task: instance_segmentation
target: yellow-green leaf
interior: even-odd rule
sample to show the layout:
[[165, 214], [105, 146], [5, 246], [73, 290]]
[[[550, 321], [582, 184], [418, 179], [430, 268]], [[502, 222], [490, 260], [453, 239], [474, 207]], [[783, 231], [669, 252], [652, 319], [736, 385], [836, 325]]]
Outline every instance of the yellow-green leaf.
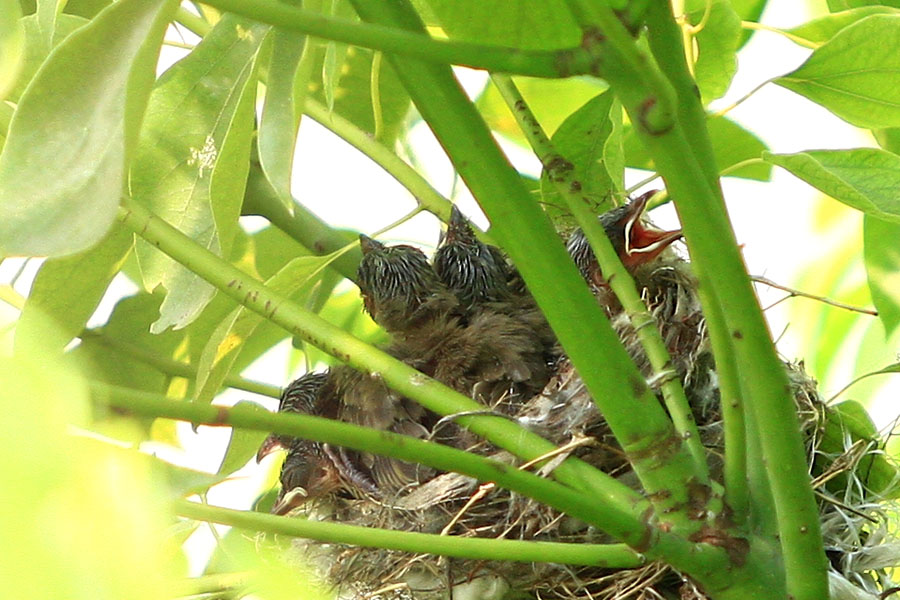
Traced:
[[174, 0], [119, 0], [60, 44], [40, 69], [19, 101], [0, 160], [0, 252], [8, 254], [57, 256], [82, 251], [102, 239], [114, 219], [119, 200], [125, 188], [126, 170], [137, 136], [155, 72], [157, 54], [168, 19], [176, 7]]
[[868, 148], [845, 150], [813, 150], [792, 154], [781, 154], [763, 153], [763, 158], [772, 164], [782, 167], [834, 199], [880, 219], [900, 223], [900, 196], [896, 193], [900, 186], [900, 156], [880, 149]]
[[858, 127], [871, 128], [900, 126], [900, 14], [875, 14], [867, 17], [843, 29], [817, 50], [796, 70], [775, 80], [776, 83], [822, 105], [839, 117]]

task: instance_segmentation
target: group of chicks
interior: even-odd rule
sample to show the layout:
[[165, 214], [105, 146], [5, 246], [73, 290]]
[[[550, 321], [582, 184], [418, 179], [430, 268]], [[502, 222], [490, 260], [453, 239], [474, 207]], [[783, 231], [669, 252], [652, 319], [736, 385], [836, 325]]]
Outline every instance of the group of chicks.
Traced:
[[[357, 278], [366, 311], [393, 339], [384, 350], [396, 358], [484, 405], [486, 410], [515, 417], [525, 402], [541, 393], [565, 361], [551, 329], [518, 274], [499, 249], [482, 242], [456, 207], [430, 264], [423, 251], [408, 245], [387, 246], [361, 234], [362, 259]], [[292, 382], [282, 394], [278, 411], [308, 414], [437, 441], [465, 448], [477, 441], [461, 429], [393, 391], [379, 379], [345, 366], [336, 366], [323, 373], [309, 373]], [[282, 515], [310, 500], [336, 493], [382, 501], [435, 475], [426, 467], [308, 440], [273, 434], [260, 446], [257, 461], [279, 447], [288, 450], [280, 475], [281, 491], [272, 511]], [[637, 275], [680, 237], [680, 231], [664, 232], [647, 225], [642, 216], [651, 192], [600, 216], [601, 223], [626, 267]], [[580, 271], [612, 318], [617, 310], [583, 232], [576, 230], [569, 238], [567, 247]]]

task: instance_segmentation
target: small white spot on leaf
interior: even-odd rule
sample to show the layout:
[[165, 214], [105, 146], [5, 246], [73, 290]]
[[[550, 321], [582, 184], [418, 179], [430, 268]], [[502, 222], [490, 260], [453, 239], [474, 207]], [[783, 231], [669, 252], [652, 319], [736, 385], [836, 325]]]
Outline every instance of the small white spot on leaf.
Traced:
[[217, 159], [218, 153], [218, 149], [216, 148], [215, 141], [211, 135], [207, 135], [203, 146], [200, 150], [194, 147], [189, 148], [191, 156], [186, 163], [189, 165], [197, 165], [200, 179], [204, 177], [204, 170], [213, 168]]

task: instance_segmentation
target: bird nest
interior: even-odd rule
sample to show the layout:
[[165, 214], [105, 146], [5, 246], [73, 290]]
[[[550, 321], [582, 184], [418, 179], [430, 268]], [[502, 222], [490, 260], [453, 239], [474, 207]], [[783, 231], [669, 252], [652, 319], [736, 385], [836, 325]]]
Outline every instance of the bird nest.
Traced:
[[[375, 599], [490, 598], [524, 597], [574, 599], [658, 599], [703, 600], [707, 596], [690, 580], [666, 565], [656, 562], [632, 569], [462, 559], [299, 540], [294, 546], [296, 560], [315, 566], [325, 583], [335, 589], [340, 598]], [[831, 567], [832, 598], [875, 599], [895, 587], [885, 569], [897, 563], [900, 545], [892, 543], [890, 512], [885, 496], [895, 490], [895, 481], [873, 486], [869, 476], [875, 457], [884, 465], [883, 446], [876, 437], [859, 437], [859, 429], [825, 404], [801, 364], [785, 363], [803, 432]], [[397, 530], [470, 537], [580, 543], [611, 543], [608, 535], [529, 498], [455, 473], [424, 473], [421, 477], [381, 497], [341, 489], [305, 502], [297, 511], [309, 518]], [[721, 481], [723, 438], [717, 379], [690, 265], [669, 251], [634, 275], [656, 321], [693, 410], [714, 478]], [[634, 489], [640, 489], [634, 472], [575, 369], [561, 353], [543, 390], [528, 397], [512, 394], [499, 396], [485, 409], [510, 418], [562, 448], [537, 473], [546, 477], [567, 456], [577, 456]], [[627, 351], [654, 387], [654, 375], [629, 319], [614, 303], [602, 302]], [[487, 442], [463, 435], [465, 449], [513, 465], [518, 459]], [[435, 439], [447, 439], [447, 428], [457, 427], [450, 418], [430, 423]]]

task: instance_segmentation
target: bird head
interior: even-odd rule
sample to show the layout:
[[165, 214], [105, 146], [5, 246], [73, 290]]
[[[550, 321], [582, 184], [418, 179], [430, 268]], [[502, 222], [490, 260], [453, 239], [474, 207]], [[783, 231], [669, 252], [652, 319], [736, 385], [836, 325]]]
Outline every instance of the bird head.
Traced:
[[[621, 206], [600, 215], [599, 219], [606, 233], [624, 266], [632, 273], [638, 268], [651, 262], [673, 243], [682, 237], [682, 230], [666, 231], [657, 229], [642, 219], [648, 201], [656, 192], [650, 191]], [[578, 228], [569, 239], [567, 247], [583, 276], [598, 285], [603, 281], [595, 257], [582, 230]]]
[[[317, 405], [319, 392], [328, 379], [328, 375], [324, 373], [309, 372], [296, 379], [283, 390], [280, 398], [278, 412], [285, 412], [317, 415], [319, 411]], [[279, 434], [271, 434], [264, 441], [257, 452], [256, 459], [258, 464], [264, 457], [279, 449], [288, 448], [293, 438]]]
[[446, 233], [442, 238], [434, 257], [434, 270], [438, 277], [460, 300], [464, 305], [469, 306], [486, 301], [495, 301], [507, 298], [510, 294], [507, 282], [510, 272], [505, 259], [497, 248], [483, 243], [477, 238], [468, 222], [459, 210], [454, 206], [451, 211], [451, 216]]
[[271, 511], [273, 514], [284, 515], [306, 502], [323, 496], [340, 487], [341, 481], [338, 470], [324, 451], [322, 444], [302, 439], [295, 439], [290, 446], [280, 474], [281, 490]]
[[423, 253], [419, 249], [406, 245], [387, 246], [361, 234], [360, 241], [363, 257], [358, 270], [358, 282], [366, 310], [373, 319], [389, 331], [395, 331], [403, 328], [407, 321], [431, 295], [440, 290], [442, 286]]

